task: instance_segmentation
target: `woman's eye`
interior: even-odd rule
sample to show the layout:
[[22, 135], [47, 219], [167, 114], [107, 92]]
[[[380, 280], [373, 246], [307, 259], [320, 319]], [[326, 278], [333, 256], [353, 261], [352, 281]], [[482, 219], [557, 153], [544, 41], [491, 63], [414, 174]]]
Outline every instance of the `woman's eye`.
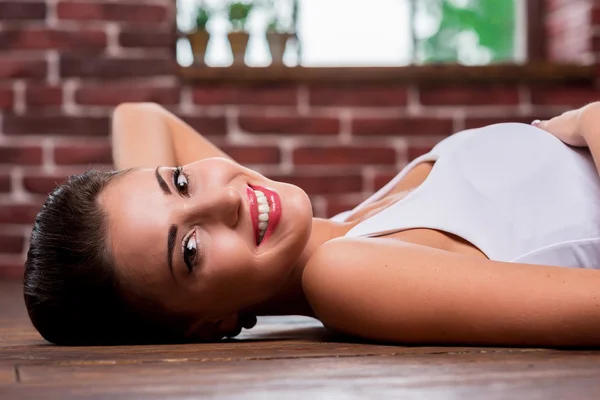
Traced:
[[187, 176], [186, 175], [183, 171], [181, 167], [177, 167], [174, 171], [173, 175], [174, 183], [174, 184], [176, 188], [182, 195], [187, 196], [188, 194], [188, 185], [189, 185]]
[[197, 251], [197, 247], [196, 234], [194, 233], [187, 241], [185, 244], [184, 253], [184, 261], [188, 269], [188, 273], [192, 272], [196, 259]]

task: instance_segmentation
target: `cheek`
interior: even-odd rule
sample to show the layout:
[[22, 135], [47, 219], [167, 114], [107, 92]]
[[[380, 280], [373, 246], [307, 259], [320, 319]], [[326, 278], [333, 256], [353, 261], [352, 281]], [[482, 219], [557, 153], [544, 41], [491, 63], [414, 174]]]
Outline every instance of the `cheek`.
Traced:
[[218, 297], [234, 297], [245, 301], [256, 300], [257, 296], [263, 296], [269, 294], [273, 287], [279, 287], [283, 278], [288, 275], [282, 273], [282, 269], [277, 267], [281, 261], [281, 255], [275, 253], [256, 255], [253, 249], [248, 248], [248, 244], [237, 235], [225, 231], [220, 234], [212, 233], [210, 241], [207, 245], [207, 255], [205, 267], [202, 272], [201, 280], [205, 283], [207, 289]]
[[234, 280], [250, 278], [255, 270], [258, 262], [251, 249], [247, 248], [247, 243], [237, 235], [229, 232], [211, 233], [209, 238], [206, 243], [205, 254], [204, 272], [210, 281], [219, 281], [226, 284], [235, 282]]

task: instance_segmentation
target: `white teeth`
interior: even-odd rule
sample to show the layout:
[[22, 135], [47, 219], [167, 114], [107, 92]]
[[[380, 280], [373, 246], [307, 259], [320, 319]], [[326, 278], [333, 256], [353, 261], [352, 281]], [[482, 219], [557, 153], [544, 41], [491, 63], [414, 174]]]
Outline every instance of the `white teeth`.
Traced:
[[258, 215], [259, 224], [258, 226], [259, 230], [259, 236], [258, 243], [261, 242], [265, 234], [268, 224], [270, 208], [266, 196], [263, 192], [258, 190], [254, 190], [257, 199], [259, 216]]
[[265, 222], [269, 220], [269, 214], [267, 213], [260, 213], [258, 217], [259, 222]]

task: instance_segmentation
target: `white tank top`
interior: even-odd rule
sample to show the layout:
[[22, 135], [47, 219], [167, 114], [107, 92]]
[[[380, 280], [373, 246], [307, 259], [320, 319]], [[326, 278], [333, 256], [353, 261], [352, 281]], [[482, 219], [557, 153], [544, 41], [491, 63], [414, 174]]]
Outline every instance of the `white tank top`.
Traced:
[[352, 212], [359, 210], [384, 196], [420, 162], [436, 161], [427, 179], [417, 188], [399, 201], [356, 225], [345, 235], [351, 237], [372, 237], [414, 228], [429, 228], [451, 233], [472, 243], [492, 260], [586, 268], [600, 268], [600, 179], [589, 150], [570, 147], [545, 131], [525, 124], [505, 123], [457, 133], [440, 142], [429, 153], [415, 159], [385, 186], [355, 208], [337, 215], [331, 219], [342, 221]]

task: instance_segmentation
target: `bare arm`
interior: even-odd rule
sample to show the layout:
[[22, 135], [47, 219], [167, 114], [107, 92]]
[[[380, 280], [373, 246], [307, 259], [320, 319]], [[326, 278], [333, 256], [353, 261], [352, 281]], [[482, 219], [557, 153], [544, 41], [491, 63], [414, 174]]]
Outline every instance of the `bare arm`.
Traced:
[[183, 165], [209, 157], [231, 158], [183, 121], [159, 105], [152, 103], [126, 103], [118, 106], [113, 113], [111, 138], [114, 165], [118, 169], [137, 167], [174, 166], [178, 164]]
[[600, 346], [600, 271], [491, 261], [484, 258], [472, 257], [389, 239], [341, 238], [325, 243], [310, 259], [303, 276], [303, 285], [311, 306], [324, 325], [340, 332], [369, 339], [414, 344], [444, 344], [542, 346]]

